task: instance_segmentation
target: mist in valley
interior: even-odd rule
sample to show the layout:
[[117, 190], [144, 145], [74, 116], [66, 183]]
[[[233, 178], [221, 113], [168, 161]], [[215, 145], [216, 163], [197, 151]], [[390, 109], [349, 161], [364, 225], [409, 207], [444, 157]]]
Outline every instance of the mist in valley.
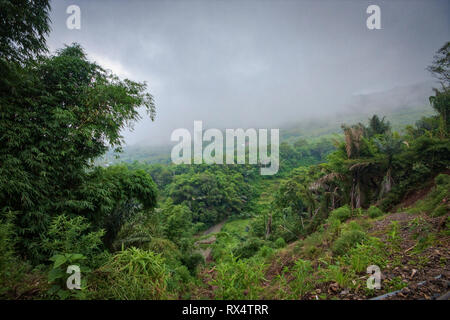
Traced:
[[76, 41], [85, 48], [90, 58], [123, 78], [148, 82], [150, 92], [154, 97], [158, 113], [154, 122], [144, 116], [134, 129], [123, 132], [127, 145], [170, 145], [170, 133], [177, 128], [192, 129], [194, 120], [202, 120], [205, 128], [283, 128], [307, 121], [323, 120], [355, 114], [365, 115], [374, 112], [409, 106], [429, 106], [427, 99], [435, 82], [426, 70], [436, 49], [449, 37], [448, 17], [449, 3], [445, 1], [379, 1], [382, 29], [370, 31], [366, 26], [368, 1], [174, 1], [111, 1], [105, 2], [78, 1], [82, 14], [81, 30], [69, 30], [65, 25], [68, 1], [53, 1], [51, 14], [52, 30], [48, 41], [51, 51]]

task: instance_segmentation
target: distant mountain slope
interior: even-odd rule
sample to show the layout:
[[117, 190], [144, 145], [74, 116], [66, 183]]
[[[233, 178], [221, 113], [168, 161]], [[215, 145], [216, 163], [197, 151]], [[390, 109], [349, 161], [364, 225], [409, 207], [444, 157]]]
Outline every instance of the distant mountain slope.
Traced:
[[433, 82], [423, 82], [405, 86], [400, 86], [388, 90], [354, 95], [353, 98], [349, 104], [349, 112], [355, 112], [359, 113], [362, 109], [367, 113], [392, 110], [392, 111], [408, 107], [429, 106], [429, 102], [428, 100], [429, 96], [433, 95], [432, 87], [437, 85]]
[[[398, 87], [389, 90], [364, 94], [359, 94], [354, 96], [346, 109], [338, 114], [327, 114], [320, 118], [295, 121], [286, 124], [280, 128], [280, 140], [290, 143], [295, 142], [298, 138], [315, 139], [328, 135], [341, 133], [341, 125], [346, 122], [347, 124], [361, 122], [366, 124], [370, 116], [376, 114], [382, 117], [385, 116], [395, 130], [401, 130], [408, 124], [412, 125], [418, 120], [424, 116], [430, 116], [434, 113], [428, 101], [428, 97], [433, 94], [432, 89], [433, 83], [429, 82], [424, 82], [408, 86]], [[98, 161], [99, 164], [105, 165], [120, 162], [124, 162], [143, 161], [149, 163], [170, 163], [170, 154], [172, 146], [168, 145], [164, 146], [153, 146], [136, 145], [132, 146], [126, 146], [119, 158], [115, 158], [114, 152], [108, 152], [104, 158]]]
[[409, 124], [413, 125], [418, 120], [424, 116], [429, 116], [434, 114], [433, 110], [429, 107], [418, 106], [414, 107], [406, 106], [401, 108], [390, 110], [374, 110], [362, 113], [353, 113], [337, 115], [330, 117], [300, 122], [283, 129], [281, 129], [280, 136], [281, 141], [292, 142], [301, 137], [304, 138], [318, 138], [325, 135], [341, 133], [341, 125], [345, 123], [347, 124], [360, 122], [367, 124], [368, 118], [375, 114], [386, 118], [391, 124], [394, 130], [402, 130], [405, 126]]
[[386, 116], [387, 120], [392, 124], [394, 130], [401, 130], [406, 125], [413, 124], [423, 116], [430, 116], [434, 113], [429, 103], [428, 99], [433, 93], [432, 88], [435, 83], [429, 82], [423, 82], [407, 86], [397, 87], [389, 90], [355, 95], [350, 101], [347, 108], [338, 114], [329, 114], [321, 118], [288, 123], [281, 131], [281, 139], [285, 141], [291, 141], [298, 137], [310, 138], [311, 137], [318, 137], [329, 134], [341, 133], [341, 124], [346, 123], [353, 123], [360, 122], [367, 123], [368, 118], [374, 114], [381, 116]]

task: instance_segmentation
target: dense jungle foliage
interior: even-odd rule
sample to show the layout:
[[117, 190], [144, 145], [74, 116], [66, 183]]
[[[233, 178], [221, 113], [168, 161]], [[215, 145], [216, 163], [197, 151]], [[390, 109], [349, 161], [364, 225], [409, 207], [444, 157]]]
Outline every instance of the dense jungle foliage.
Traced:
[[[450, 42], [439, 49], [429, 70], [437, 77], [441, 85], [429, 100], [434, 113], [399, 131], [394, 131], [388, 119], [374, 114], [366, 123], [343, 124], [341, 136], [326, 135], [315, 139], [291, 138], [280, 145], [280, 172], [274, 176], [261, 176], [256, 165], [175, 165], [137, 161], [101, 167], [94, 162], [111, 148], [120, 151], [124, 140], [119, 132], [140, 119], [138, 108], [144, 108], [153, 120], [156, 107], [145, 83], [120, 78], [87, 59], [87, 53], [77, 44], [69, 45], [52, 54], [47, 53], [45, 37], [49, 31], [49, 3], [44, 0], [8, 2], [3, 0], [0, 5], [0, 202], [0, 297], [10, 299], [169, 299], [192, 298], [241, 299], [268, 298], [295, 299], [303, 297], [316, 287], [311, 277], [319, 244], [329, 242], [331, 256], [341, 260], [341, 265], [331, 264], [320, 272], [323, 281], [337, 281], [341, 287], [351, 286], [351, 278], [340, 266], [350, 266], [353, 273], [363, 272], [370, 261], [385, 264], [385, 248], [365, 231], [363, 224], [391, 212], [414, 191], [436, 178], [432, 193], [411, 211], [428, 212], [433, 218], [448, 215], [450, 90], [449, 85]], [[282, 265], [276, 279], [279, 289], [270, 292], [264, 284], [268, 267], [277, 263], [276, 257], [288, 244], [295, 244], [304, 255], [285, 270]], [[70, 290], [66, 288], [67, 266], [76, 264], [82, 268], [82, 290]], [[211, 242], [207, 230], [218, 225]], [[205, 271], [214, 268], [212, 278], [205, 277]], [[390, 234], [394, 242], [397, 236], [395, 225]], [[351, 219], [363, 220], [359, 225]]]

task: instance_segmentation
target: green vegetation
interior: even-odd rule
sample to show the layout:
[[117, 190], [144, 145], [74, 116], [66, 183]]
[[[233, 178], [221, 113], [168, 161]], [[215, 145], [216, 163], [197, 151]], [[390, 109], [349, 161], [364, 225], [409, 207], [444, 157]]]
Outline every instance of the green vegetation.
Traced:
[[449, 212], [448, 196], [450, 193], [450, 176], [446, 174], [439, 174], [435, 179], [435, 183], [436, 185], [426, 198], [419, 201], [417, 205], [413, 208], [408, 209], [408, 212], [413, 213], [418, 213], [425, 212], [430, 213], [434, 216], [441, 216]]
[[96, 288], [95, 293], [99, 298], [104, 299], [136, 300], [137, 299], [166, 299], [169, 297], [168, 288], [168, 284], [170, 276], [170, 272], [166, 266], [161, 255], [135, 248], [131, 248], [120, 252], [115, 255], [103, 266], [97, 271], [99, 274], [95, 279], [93, 284]]
[[382, 216], [384, 214], [378, 207], [374, 206], [370, 206], [367, 211], [368, 214], [370, 218], [376, 218]]
[[[375, 294], [364, 290], [367, 266], [374, 264], [383, 268], [402, 266], [404, 256], [415, 266], [426, 265], [428, 258], [420, 254], [449, 235], [448, 224], [450, 178], [448, 174], [450, 147], [448, 130], [450, 99], [448, 72], [449, 42], [439, 50], [430, 69], [443, 83], [429, 100], [434, 113], [397, 132], [387, 118], [373, 115], [365, 123], [341, 124], [342, 134], [333, 136], [321, 129], [307, 137], [294, 128], [287, 130], [280, 146], [280, 173], [275, 176], [259, 176], [259, 167], [248, 165], [171, 165], [162, 158], [152, 163], [146, 154], [106, 167], [100, 165], [105, 154], [121, 151], [123, 140], [120, 130], [132, 126], [140, 117], [139, 108], [143, 106], [152, 120], [155, 114], [155, 106], [145, 84], [119, 78], [90, 60], [78, 43], [67, 46], [50, 56], [46, 51], [45, 36], [49, 31], [49, 1], [22, 2], [14, 6], [8, 1], [1, 1], [2, 30], [6, 30], [0, 44], [0, 66], [4, 72], [0, 84], [0, 248], [0, 297], [8, 299], [162, 299], [198, 298], [233, 299], [279, 298], [284, 299], [335, 298], [349, 290], [367, 297]], [[422, 189], [434, 179], [435, 184], [428, 195], [409, 208], [405, 221], [388, 218], [414, 192]], [[79, 265], [82, 276], [81, 289], [73, 291], [66, 287], [67, 267]], [[387, 281], [387, 289], [394, 290], [406, 286], [402, 278], [394, 277]], [[428, 219], [443, 216], [437, 232]], [[18, 17], [29, 17], [30, 24], [16, 23]], [[414, 242], [412, 247], [404, 249], [405, 240]], [[405, 232], [412, 233], [412, 239], [405, 239]]]
[[366, 234], [363, 232], [359, 230], [349, 230], [349, 231], [342, 232], [344, 233], [334, 242], [334, 244], [332, 248], [333, 253], [340, 255], [344, 254], [345, 252], [359, 244], [363, 243], [366, 238]]
[[52, 256], [49, 260], [53, 262], [53, 266], [48, 275], [48, 282], [52, 285], [47, 294], [51, 297], [56, 296], [54, 297], [61, 299], [66, 299], [70, 297], [75, 298], [82, 299], [86, 297], [85, 293], [86, 289], [86, 282], [84, 278], [83, 280], [84, 283], [80, 284], [81, 290], [73, 290], [71, 291], [67, 290], [66, 282], [67, 280], [67, 271], [69, 266], [73, 265], [77, 265], [80, 269], [79, 271], [86, 275], [90, 270], [90, 269], [84, 267], [86, 257], [81, 254], [67, 254], [59, 254]]
[[265, 266], [257, 261], [249, 261], [239, 260], [232, 256], [225, 260], [227, 262], [219, 263], [216, 267], [216, 278], [210, 283], [215, 286], [216, 286], [215, 295], [217, 299], [257, 299], [262, 289], [260, 284], [263, 280], [263, 271]]
[[[291, 271], [294, 278], [289, 282], [288, 287], [290, 293], [282, 298], [289, 299], [297, 299], [302, 297], [308, 292], [313, 289], [313, 282], [312, 278], [311, 273], [313, 269], [310, 261], [306, 260], [299, 259], [295, 263]], [[284, 274], [280, 278], [284, 280]], [[288, 270], [285, 270], [287, 274]]]
[[330, 212], [330, 219], [336, 219], [340, 221], [340, 222], [344, 222], [349, 219], [352, 215], [352, 213], [350, 207], [347, 205], [344, 206], [339, 208], [338, 208]]

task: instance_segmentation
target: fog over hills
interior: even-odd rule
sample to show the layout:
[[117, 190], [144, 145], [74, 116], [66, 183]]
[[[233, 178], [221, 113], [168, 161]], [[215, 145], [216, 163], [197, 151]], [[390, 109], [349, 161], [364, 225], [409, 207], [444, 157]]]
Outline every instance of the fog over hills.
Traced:
[[429, 106], [428, 98], [433, 94], [432, 88], [437, 86], [437, 84], [433, 82], [421, 82], [406, 86], [400, 86], [390, 89], [390, 90], [354, 95], [347, 109], [351, 112], [374, 112], [386, 110], [390, 110], [407, 107]]
[[[280, 311], [303, 310], [307, 300], [389, 300], [449, 300], [450, 256], [450, 59], [450, 0], [107, 0], [0, 0], [0, 217], [0, 300], [155, 301], [150, 306], [173, 318], [281, 318]], [[173, 308], [160, 300], [181, 300]], [[282, 309], [271, 304], [285, 300]]]
[[[384, 117], [390, 122], [394, 130], [403, 130], [405, 125], [412, 125], [423, 116], [428, 116], [434, 113], [427, 98], [433, 94], [432, 88], [437, 86], [437, 82], [427, 81], [405, 86], [397, 87], [387, 90], [353, 95], [347, 107], [339, 113], [325, 114], [319, 117], [314, 117], [293, 119], [289, 122], [282, 123], [279, 127], [281, 141], [292, 143], [301, 138], [319, 138], [329, 134], [341, 134], [341, 125], [359, 122], [367, 124], [368, 118], [374, 114]], [[170, 163], [170, 148], [178, 142], [169, 142], [158, 146], [153, 146], [140, 143], [126, 146], [123, 153], [116, 160], [112, 151], [101, 161], [112, 162], [122, 161], [131, 162], [137, 159], [148, 161], [154, 163]], [[187, 128], [192, 133], [193, 128]]]
[[192, 129], [194, 120], [202, 120], [205, 128], [281, 128], [288, 122], [295, 123], [311, 119], [381, 108], [415, 104], [416, 99], [427, 101], [427, 89], [407, 89], [412, 84], [431, 81], [432, 77], [426, 70], [434, 53], [448, 38], [448, 1], [376, 1], [381, 8], [382, 26], [380, 30], [369, 30], [366, 25], [368, 0], [347, 1], [117, 1], [102, 2], [78, 0], [82, 17], [81, 30], [66, 29], [66, 8], [72, 1], [52, 1], [52, 30], [48, 42], [52, 51], [75, 41], [85, 48], [89, 58], [122, 77], [148, 82], [149, 90], [155, 98], [157, 113], [154, 123], [145, 117], [135, 125], [134, 131], [123, 131], [127, 145], [165, 145], [169, 143], [171, 132], [178, 128]]

